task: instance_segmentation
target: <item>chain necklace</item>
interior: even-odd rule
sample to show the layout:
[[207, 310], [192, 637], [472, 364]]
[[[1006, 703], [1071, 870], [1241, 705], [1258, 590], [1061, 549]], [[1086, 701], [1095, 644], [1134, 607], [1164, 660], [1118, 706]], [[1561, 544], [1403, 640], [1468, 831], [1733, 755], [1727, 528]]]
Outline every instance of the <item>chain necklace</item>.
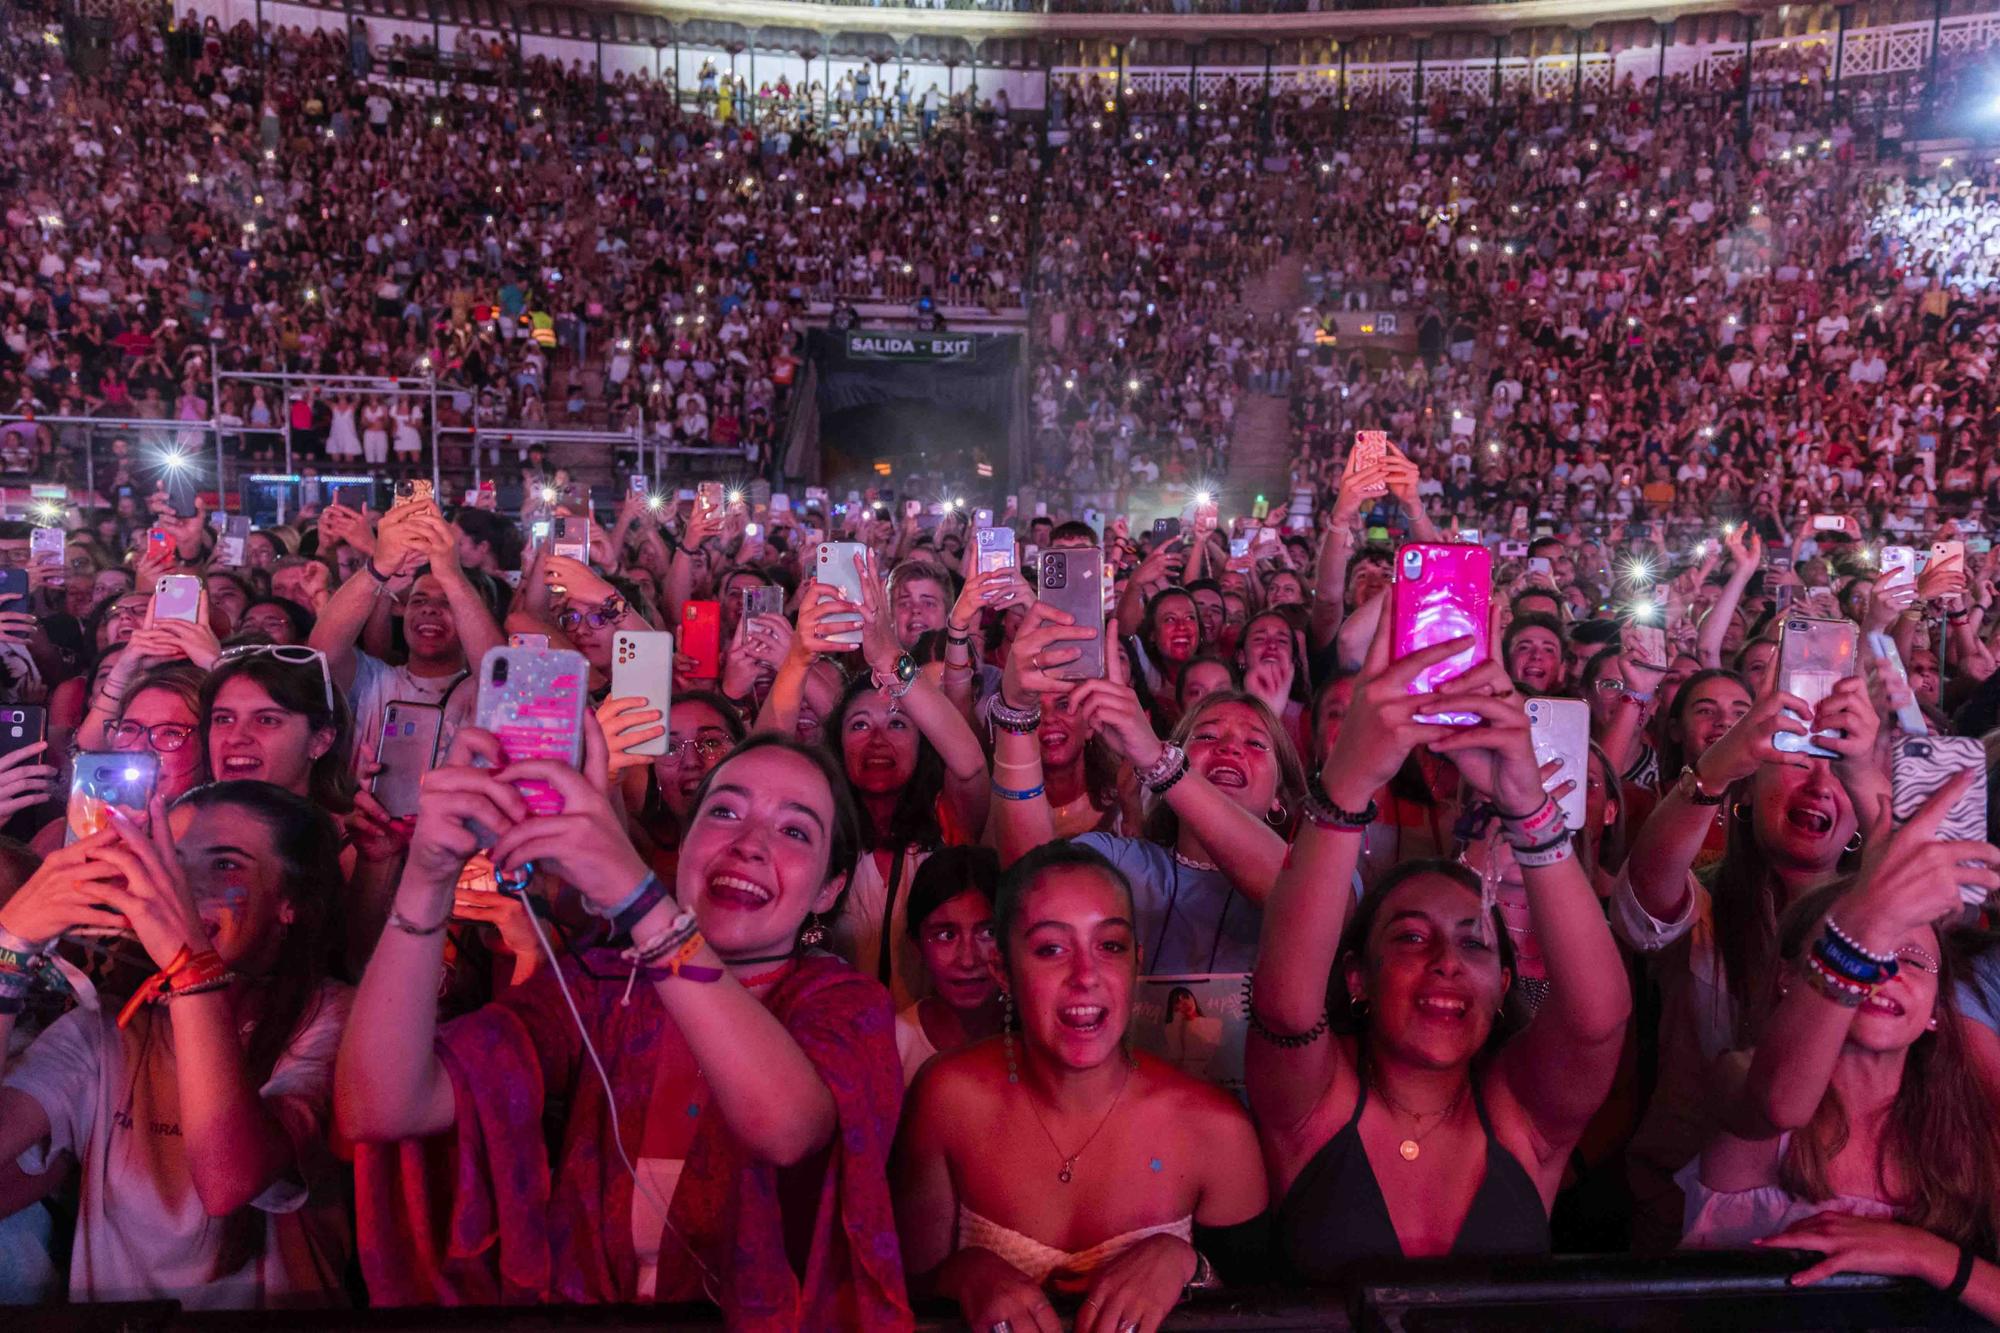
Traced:
[[1072, 1181], [1075, 1163], [1101, 1133], [1109, 1121], [1130, 1081], [1132, 1067], [1128, 1062], [1125, 1076], [1103, 1118], [1082, 1145], [1073, 1153], [1066, 1153], [1050, 1131], [1037, 1106], [1032, 1092], [1027, 1093], [1031, 1112], [1062, 1163], [1057, 1177], [1059, 1182], [1066, 1184]]
[[[1394, 1111], [1415, 1121], [1419, 1129], [1399, 1143], [1399, 1152], [1405, 1161], [1414, 1162], [1420, 1156], [1421, 1143], [1432, 1134], [1456, 1112], [1470, 1090], [1470, 1079], [1463, 1083], [1451, 1102], [1440, 1111], [1418, 1112], [1395, 1101], [1378, 1078], [1373, 1080], [1376, 1090], [1386, 1105]], [[1422, 1121], [1436, 1117], [1436, 1122], [1427, 1130], [1421, 1129]]]

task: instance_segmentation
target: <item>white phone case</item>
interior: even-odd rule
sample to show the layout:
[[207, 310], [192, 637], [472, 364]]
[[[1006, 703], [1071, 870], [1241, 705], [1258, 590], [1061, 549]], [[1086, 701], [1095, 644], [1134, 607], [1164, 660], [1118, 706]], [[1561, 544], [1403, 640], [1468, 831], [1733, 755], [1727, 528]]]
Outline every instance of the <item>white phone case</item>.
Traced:
[[1581, 831], [1585, 827], [1588, 771], [1590, 718], [1588, 704], [1580, 700], [1530, 696], [1525, 702], [1537, 764], [1560, 760], [1563, 768], [1546, 780], [1549, 791], [1566, 780], [1575, 786], [1560, 802], [1566, 825], [1572, 831]]
[[665, 729], [670, 711], [674, 653], [674, 635], [666, 631], [618, 631], [614, 636], [610, 699], [640, 697], [660, 713], [661, 736], [632, 746], [628, 753], [653, 757], [665, 755], [669, 738]]
[[[815, 571], [816, 581], [838, 593], [840, 597], [856, 605], [862, 602], [861, 575], [854, 561], [867, 550], [862, 544], [849, 542], [824, 542], [819, 545]], [[857, 627], [852, 630], [826, 636], [832, 641], [856, 644], [862, 643], [863, 634], [857, 617], [851, 620]]]

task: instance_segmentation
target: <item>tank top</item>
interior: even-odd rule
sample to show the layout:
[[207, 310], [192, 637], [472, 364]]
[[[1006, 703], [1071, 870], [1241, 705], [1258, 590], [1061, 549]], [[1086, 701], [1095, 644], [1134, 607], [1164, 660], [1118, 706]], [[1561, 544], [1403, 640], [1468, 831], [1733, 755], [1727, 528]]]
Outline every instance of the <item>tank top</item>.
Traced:
[[[1365, 1079], [1351, 1120], [1312, 1157], [1285, 1195], [1278, 1212], [1280, 1242], [1295, 1271], [1309, 1282], [1330, 1281], [1359, 1261], [1405, 1258], [1383, 1195], [1360, 1136], [1359, 1122], [1366, 1104], [1367, 1086]], [[1473, 1100], [1486, 1141], [1486, 1169], [1449, 1252], [1452, 1257], [1547, 1254], [1552, 1248], [1547, 1213], [1533, 1180], [1511, 1152], [1497, 1142], [1475, 1082]]]

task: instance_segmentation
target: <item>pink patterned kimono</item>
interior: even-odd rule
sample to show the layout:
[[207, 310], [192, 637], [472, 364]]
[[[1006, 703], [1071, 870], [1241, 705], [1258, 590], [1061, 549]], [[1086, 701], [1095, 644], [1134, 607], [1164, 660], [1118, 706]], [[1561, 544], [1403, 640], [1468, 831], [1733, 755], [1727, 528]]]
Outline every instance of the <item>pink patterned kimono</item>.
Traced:
[[[633, 1301], [639, 1268], [632, 1241], [633, 1184], [613, 1145], [605, 1093], [547, 968], [527, 985], [441, 1028], [436, 1047], [454, 1090], [455, 1131], [426, 1139], [356, 1147], [357, 1218], [364, 1275], [375, 1304], [504, 1304]], [[660, 1301], [704, 1300], [703, 1273], [674, 1235], [683, 1236], [714, 1274], [729, 1325], [744, 1330], [911, 1328], [886, 1172], [903, 1089], [887, 992], [838, 958], [808, 955], [764, 999], [825, 1080], [836, 1105], [837, 1127], [828, 1148], [798, 1167], [784, 1169], [750, 1158], [717, 1116], [703, 1116], [671, 1202], [656, 1284]], [[666, 1017], [651, 986], [628, 987], [615, 951], [593, 950], [585, 957], [597, 980], [568, 958], [563, 971], [610, 1077], [627, 1150], [641, 1143]], [[565, 1121], [544, 1137], [551, 1102], [566, 1109]]]

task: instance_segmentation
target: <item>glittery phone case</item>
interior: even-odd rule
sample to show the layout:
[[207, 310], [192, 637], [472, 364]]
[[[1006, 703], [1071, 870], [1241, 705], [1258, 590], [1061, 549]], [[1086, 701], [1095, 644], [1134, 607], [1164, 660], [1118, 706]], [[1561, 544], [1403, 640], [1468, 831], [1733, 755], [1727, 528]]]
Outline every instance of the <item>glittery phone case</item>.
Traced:
[[[490, 649], [482, 661], [476, 712], [476, 725], [496, 735], [508, 763], [545, 759], [575, 768], [581, 761], [585, 710], [588, 703], [588, 665], [581, 654], [571, 650], [509, 648]], [[559, 793], [542, 781], [523, 781], [516, 784], [533, 815], [559, 814], [564, 806]]]

